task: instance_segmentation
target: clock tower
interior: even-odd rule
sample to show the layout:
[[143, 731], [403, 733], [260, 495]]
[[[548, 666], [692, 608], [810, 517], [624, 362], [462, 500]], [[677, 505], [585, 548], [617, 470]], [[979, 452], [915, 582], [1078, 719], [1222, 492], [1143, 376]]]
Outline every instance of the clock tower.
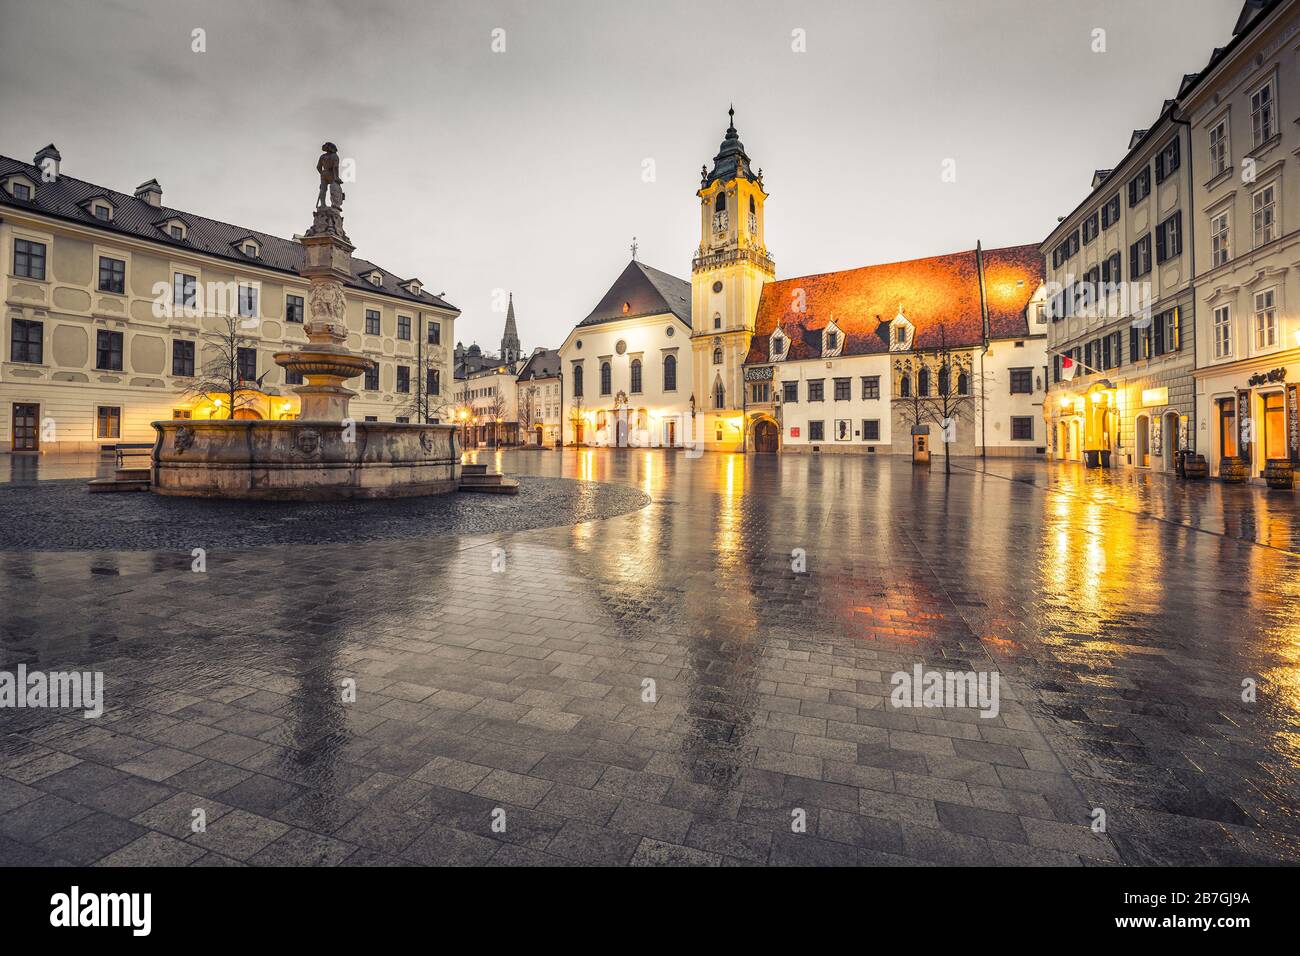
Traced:
[[751, 343], [762, 285], [775, 277], [775, 267], [764, 243], [764, 204], [766, 199], [761, 170], [754, 172], [734, 124], [734, 109], [728, 109], [731, 120], [711, 170], [702, 167], [700, 190], [700, 241], [692, 265], [692, 350], [694, 414], [694, 440], [703, 440], [704, 449], [718, 451], [742, 450], [744, 443], [743, 363]]

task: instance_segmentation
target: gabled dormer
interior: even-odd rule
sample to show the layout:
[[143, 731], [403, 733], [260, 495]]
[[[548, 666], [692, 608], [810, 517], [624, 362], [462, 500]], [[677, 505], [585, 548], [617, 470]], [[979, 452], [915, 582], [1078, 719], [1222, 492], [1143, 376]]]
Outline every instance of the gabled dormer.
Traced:
[[362, 274], [362, 276], [366, 281], [375, 286], [382, 286], [383, 282], [383, 273], [376, 269]]
[[80, 204], [82, 209], [93, 218], [103, 222], [111, 222], [115, 217], [117, 210], [116, 206], [108, 196], [100, 194], [87, 199]]
[[17, 200], [24, 201], [30, 201], [34, 199], [38, 185], [34, 180], [22, 173], [13, 173], [3, 179], [3, 188], [8, 195]]
[[402, 289], [412, 295], [417, 297], [421, 294], [422, 284], [418, 278], [413, 278], [399, 284]]
[[889, 329], [889, 347], [892, 352], [910, 351], [912, 347], [915, 327], [905, 315], [901, 302], [897, 314], [890, 324]]
[[840, 355], [843, 348], [844, 340], [843, 332], [838, 327], [832, 317], [823, 330], [822, 339], [822, 354], [824, 358], [834, 357]]
[[250, 258], [257, 259], [261, 258], [262, 252], [262, 246], [259, 240], [250, 235], [236, 241], [232, 245], [244, 255]]
[[769, 345], [769, 356], [774, 361], [782, 361], [787, 357], [790, 343], [789, 337], [784, 332], [782, 328], [778, 325], [773, 331], [770, 336]]
[[185, 220], [179, 217], [172, 217], [155, 223], [156, 227], [171, 239], [178, 241], [187, 241], [189, 234], [189, 225]]

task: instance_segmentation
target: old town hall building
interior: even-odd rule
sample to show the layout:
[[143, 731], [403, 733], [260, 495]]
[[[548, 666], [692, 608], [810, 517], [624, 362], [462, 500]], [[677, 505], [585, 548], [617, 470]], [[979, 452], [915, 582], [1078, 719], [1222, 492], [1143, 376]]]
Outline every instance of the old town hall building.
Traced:
[[933, 427], [936, 442], [948, 438], [954, 454], [1042, 455], [1047, 443], [1043, 420], [1046, 373], [1043, 261], [1034, 245], [966, 252], [779, 281], [765, 240], [765, 189], [762, 169], [755, 169], [735, 129], [734, 111], [713, 165], [702, 169], [698, 197], [701, 230], [689, 282], [633, 259], [591, 312], [570, 333], [561, 347], [564, 443], [610, 446], [682, 446], [710, 451], [899, 452], [910, 450], [912, 429]]

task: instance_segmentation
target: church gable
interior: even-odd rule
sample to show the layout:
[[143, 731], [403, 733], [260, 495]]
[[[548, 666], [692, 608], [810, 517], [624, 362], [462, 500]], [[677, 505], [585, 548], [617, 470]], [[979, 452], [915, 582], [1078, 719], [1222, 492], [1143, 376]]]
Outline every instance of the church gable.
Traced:
[[690, 327], [690, 283], [634, 260], [629, 264], [590, 314], [579, 323], [580, 327], [648, 315], [672, 314]]

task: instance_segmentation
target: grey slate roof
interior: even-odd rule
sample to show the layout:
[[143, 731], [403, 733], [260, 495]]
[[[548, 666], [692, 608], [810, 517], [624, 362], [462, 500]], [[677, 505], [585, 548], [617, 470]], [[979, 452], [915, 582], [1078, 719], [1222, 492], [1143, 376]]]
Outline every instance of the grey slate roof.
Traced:
[[530, 357], [518, 377], [518, 381], [528, 381], [540, 378], [551, 378], [559, 375], [560, 367], [560, 354], [558, 350], [543, 349]]
[[[42, 182], [38, 166], [0, 155], [0, 179], [19, 172], [38, 185], [32, 201], [19, 200], [0, 188], [0, 216], [5, 206], [20, 208], [109, 232], [133, 236], [164, 246], [186, 249], [238, 263], [296, 274], [304, 263], [304, 249], [298, 242], [244, 227], [218, 221], [169, 207], [157, 207], [133, 196], [60, 174], [55, 182]], [[352, 257], [353, 278], [345, 284], [352, 288], [382, 292], [389, 296], [460, 313], [458, 309], [441, 298], [422, 290], [418, 296], [399, 286], [404, 279], [367, 260]], [[107, 199], [116, 208], [112, 221], [98, 220], [83, 204], [96, 197]], [[186, 223], [188, 234], [185, 240], [173, 239], [160, 228], [163, 222], [176, 218]], [[261, 244], [260, 258], [243, 254], [236, 243], [251, 236]], [[378, 269], [383, 276], [379, 287], [360, 277]]]
[[[691, 283], [675, 277], [633, 259], [628, 265], [591, 313], [579, 323], [579, 328], [640, 316], [671, 313], [690, 327]], [[628, 305], [627, 312], [623, 310], [624, 303]]]

